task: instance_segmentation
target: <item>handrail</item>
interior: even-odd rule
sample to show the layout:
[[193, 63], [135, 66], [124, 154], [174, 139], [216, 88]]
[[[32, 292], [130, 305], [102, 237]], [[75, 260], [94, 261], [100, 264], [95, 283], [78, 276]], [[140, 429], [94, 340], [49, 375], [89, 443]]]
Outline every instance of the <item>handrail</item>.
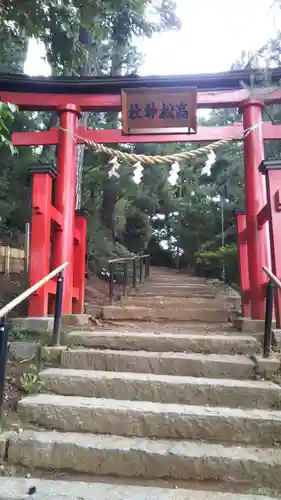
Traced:
[[116, 263], [120, 263], [129, 262], [135, 260], [135, 259], [138, 260], [138, 258], [145, 258], [150, 257], [150, 254], [142, 254], [140, 255], [136, 255], [129, 257], [118, 258], [112, 259], [108, 261], [108, 264]]
[[0, 319], [6, 316], [12, 309], [18, 305], [24, 300], [29, 297], [29, 296], [40, 288], [59, 273], [60, 272], [68, 266], [68, 262], [65, 262], [65, 263], [59, 266], [35, 284], [26, 290], [21, 294], [11, 301], [5, 306], [0, 310]]
[[280, 290], [281, 288], [281, 282], [267, 267], [263, 266], [263, 270], [267, 275], [274, 283]]
[[[150, 271], [150, 254], [142, 254], [140, 255], [136, 255], [129, 257], [120, 258], [112, 259], [108, 261], [109, 269], [109, 294], [110, 302], [112, 303], [114, 296], [114, 279], [115, 265], [123, 264], [123, 295], [127, 295], [128, 284], [129, 280], [128, 273], [128, 265], [132, 262], [132, 286], [134, 290], [137, 285], [137, 264], [139, 261], [139, 282], [141, 283], [149, 277]], [[144, 274], [143, 271], [143, 265], [144, 267]]]
[[4, 398], [5, 375], [8, 350], [8, 331], [5, 327], [5, 316], [14, 308], [54, 277], [58, 275], [57, 281], [56, 298], [55, 302], [54, 321], [52, 340], [53, 345], [59, 344], [60, 340], [60, 331], [62, 307], [63, 291], [63, 270], [68, 266], [68, 261], [59, 266], [32, 286], [30, 287], [10, 302], [0, 310], [0, 416], [1, 418]]
[[266, 295], [266, 302], [265, 319], [264, 332], [263, 353], [263, 357], [267, 358], [270, 356], [272, 344], [272, 324], [273, 318], [274, 296], [274, 285], [281, 289], [281, 282], [267, 267], [263, 266], [263, 270], [269, 278]]

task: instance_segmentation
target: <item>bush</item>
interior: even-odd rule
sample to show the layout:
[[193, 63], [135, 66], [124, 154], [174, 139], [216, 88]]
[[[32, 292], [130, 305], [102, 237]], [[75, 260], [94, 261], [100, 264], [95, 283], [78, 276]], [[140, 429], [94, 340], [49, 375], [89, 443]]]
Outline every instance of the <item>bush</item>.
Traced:
[[[106, 229], [99, 229], [92, 233], [88, 239], [87, 267], [89, 272], [98, 276], [105, 278], [109, 269], [108, 262], [110, 259], [129, 257], [135, 255], [129, 251], [122, 245], [114, 241], [111, 236], [111, 231]], [[116, 266], [116, 269], [114, 279], [118, 282], [122, 283], [123, 271], [123, 266]]]
[[232, 283], [239, 285], [238, 258], [237, 249], [236, 245], [226, 245], [225, 247], [221, 247], [215, 251], [210, 251], [200, 252], [197, 254], [196, 265], [197, 274], [202, 276], [216, 278], [221, 279], [222, 275], [223, 263], [225, 268], [226, 281], [231, 284]]
[[98, 275], [102, 269], [108, 269], [108, 260], [118, 258], [129, 257], [134, 255], [129, 251], [122, 245], [112, 240], [111, 233], [109, 230], [103, 229], [99, 229], [88, 238], [88, 256], [87, 260], [88, 266], [89, 271]]
[[137, 208], [127, 215], [126, 224], [124, 234], [124, 242], [127, 247], [132, 251], [136, 253], [143, 253], [146, 249], [151, 236], [151, 228], [149, 220], [147, 215], [139, 210]]

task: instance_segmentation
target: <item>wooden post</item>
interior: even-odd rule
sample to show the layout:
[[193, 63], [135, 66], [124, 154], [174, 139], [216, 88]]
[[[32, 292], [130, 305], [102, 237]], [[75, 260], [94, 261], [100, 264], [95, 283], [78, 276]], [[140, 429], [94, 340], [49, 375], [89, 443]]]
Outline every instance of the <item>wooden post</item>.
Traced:
[[24, 244], [25, 258], [24, 262], [25, 270], [26, 274], [30, 273], [29, 272], [30, 252], [30, 224], [28, 221], [25, 225], [25, 240]]
[[7, 277], [10, 273], [10, 269], [11, 255], [11, 250], [10, 246], [6, 246], [5, 249], [5, 253], [4, 268], [4, 272]]
[[80, 313], [84, 313], [85, 305], [84, 306], [85, 298], [85, 282], [86, 260], [86, 222], [86, 218], [81, 210], [77, 210], [75, 214], [75, 225], [76, 229], [79, 233], [79, 241], [74, 241], [74, 248], [73, 257], [74, 261], [73, 272], [73, 287], [77, 289], [78, 295], [77, 299], [73, 303], [73, 313], [79, 314]]
[[242, 212], [236, 211], [236, 219], [237, 237], [238, 259], [239, 263], [240, 283], [241, 292], [242, 296], [243, 317], [250, 317], [250, 284], [249, 279], [248, 256], [247, 236], [246, 227], [246, 215]]

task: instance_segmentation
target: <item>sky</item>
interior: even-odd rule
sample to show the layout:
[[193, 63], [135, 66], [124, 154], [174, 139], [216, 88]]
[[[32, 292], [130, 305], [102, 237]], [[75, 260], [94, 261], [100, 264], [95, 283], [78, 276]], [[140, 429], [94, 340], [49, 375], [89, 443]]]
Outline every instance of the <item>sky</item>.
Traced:
[[[142, 43], [141, 50], [145, 53], [142, 74], [184, 74], [226, 71], [239, 56], [243, 49], [250, 52], [259, 48], [267, 41], [277, 25], [277, 11], [270, 8], [274, 0], [177, 0], [177, 13], [182, 22], [182, 28], [180, 32], [172, 32], [160, 34], [153, 39]], [[281, 22], [279, 17], [279, 27]]]
[[[274, 0], [177, 0], [177, 13], [181, 20], [183, 26], [179, 32], [169, 32], [156, 35], [151, 40], [138, 40], [138, 48], [143, 54], [143, 63], [139, 73], [143, 75], [155, 75], [209, 73], [223, 71], [227, 71], [232, 63], [239, 57], [243, 49], [250, 52], [256, 50], [262, 46], [274, 32], [276, 26], [281, 25], [281, 14], [270, 8]], [[44, 47], [31, 39], [27, 60], [25, 66], [25, 72], [31, 75], [50, 75], [50, 70], [44, 59]]]

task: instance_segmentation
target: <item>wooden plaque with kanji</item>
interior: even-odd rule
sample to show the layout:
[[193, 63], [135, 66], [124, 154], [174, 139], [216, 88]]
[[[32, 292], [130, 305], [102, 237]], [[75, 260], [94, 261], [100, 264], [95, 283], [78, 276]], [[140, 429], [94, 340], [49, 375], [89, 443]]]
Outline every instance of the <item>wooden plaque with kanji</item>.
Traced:
[[124, 135], [179, 133], [195, 134], [197, 130], [197, 119], [196, 115], [197, 105], [197, 90], [194, 88], [180, 87], [182, 88], [152, 88], [124, 89], [121, 91], [122, 109], [122, 127]]

